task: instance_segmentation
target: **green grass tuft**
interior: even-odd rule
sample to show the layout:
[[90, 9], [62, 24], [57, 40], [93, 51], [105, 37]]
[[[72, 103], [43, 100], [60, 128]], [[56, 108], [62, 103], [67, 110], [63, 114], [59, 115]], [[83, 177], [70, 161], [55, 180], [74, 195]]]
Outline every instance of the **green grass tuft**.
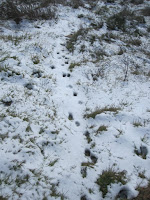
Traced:
[[95, 119], [96, 116], [103, 113], [108, 112], [113, 112], [117, 114], [120, 109], [121, 111], [121, 108], [119, 107], [111, 106], [109, 107], [105, 106], [107, 107], [96, 109], [94, 112], [84, 115], [85, 118], [91, 118]]
[[105, 197], [108, 191], [108, 186], [114, 183], [120, 183], [124, 185], [124, 183], [125, 185], [127, 181], [126, 180], [126, 172], [124, 171], [119, 172], [114, 170], [115, 169], [109, 168], [108, 170], [104, 170], [97, 180], [96, 182], [99, 186], [99, 189], [102, 193], [103, 198]]

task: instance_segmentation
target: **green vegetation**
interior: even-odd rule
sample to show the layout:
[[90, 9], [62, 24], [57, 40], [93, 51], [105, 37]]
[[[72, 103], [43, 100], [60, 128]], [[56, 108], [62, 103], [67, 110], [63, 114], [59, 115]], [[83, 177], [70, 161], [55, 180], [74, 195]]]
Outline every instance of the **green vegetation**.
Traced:
[[97, 115], [107, 112], [113, 112], [117, 114], [120, 109], [121, 111], [121, 108], [119, 107], [112, 106], [110, 107], [105, 106], [107, 107], [97, 109], [93, 112], [89, 114], [84, 115], [85, 118], [93, 118], [94, 119]]
[[97, 129], [96, 134], [97, 135], [102, 132], [105, 131], [107, 131], [108, 126], [102, 125]]
[[95, 163], [91, 162], [83, 162], [82, 161], [81, 166], [86, 167], [88, 167], [93, 168], [93, 167]]
[[120, 13], [113, 15], [112, 17], [108, 18], [107, 23], [108, 29], [111, 30], [120, 30], [125, 31], [125, 25], [126, 21], [125, 16], [124, 16]]
[[145, 23], [145, 21], [144, 17], [140, 15], [136, 15], [135, 13], [128, 9], [123, 9], [122, 11], [116, 14], [115, 14], [107, 19], [107, 25], [109, 30], [120, 30], [124, 32], [129, 30], [126, 29], [133, 27], [131, 28], [136, 28], [136, 24], [137, 25]]
[[73, 70], [76, 66], [80, 66], [80, 63], [71, 63], [68, 69], [72, 72]]
[[36, 54], [36, 56], [34, 56], [33, 55], [32, 60], [34, 64], [39, 64], [40, 62], [39, 58]]
[[102, 193], [103, 198], [105, 197], [108, 191], [108, 186], [114, 183], [119, 183], [123, 184], [123, 185], [127, 183], [126, 178], [126, 172], [124, 171], [119, 172], [114, 170], [115, 169], [109, 168], [108, 170], [104, 170], [97, 180], [96, 182], [99, 186], [99, 189]]
[[58, 192], [57, 193], [56, 186], [55, 184], [52, 184], [51, 191], [51, 195], [50, 193], [51, 197], [58, 198], [59, 196], [60, 200], [65, 200], [66, 199], [64, 195], [65, 194], [62, 194]]
[[78, 31], [68, 36], [68, 40], [66, 44], [66, 48], [69, 49], [67, 50], [73, 53], [75, 48], [75, 45], [79, 37], [84, 37], [85, 33], [86, 35], [88, 31], [88, 29], [86, 29], [80, 28]]
[[2, 196], [0, 196], [0, 200], [7, 200], [7, 198], [5, 198]]
[[43, 19], [47, 20], [50, 19], [56, 18], [55, 11], [50, 7], [43, 9], [43, 5], [41, 5], [38, 3], [37, 2], [39, 1], [31, 1], [30, 4], [26, 3], [24, 2], [26, 1], [20, 1], [22, 0], [17, 1], [13, 0], [12, 1], [8, 0], [6, 0], [6, 2], [1, 3], [0, 8], [0, 19], [6, 20], [11, 19], [12, 19], [17, 23], [15, 24], [19, 24], [22, 20], [24, 18], [32, 20]]
[[138, 196], [132, 199], [135, 200], [146, 200], [150, 199], [150, 180], [147, 187], [142, 187], [140, 185], [137, 189], [139, 192]]
[[136, 127], [143, 126], [143, 124], [138, 120], [133, 122], [133, 126]]
[[[30, 39], [30, 35], [26, 34], [24, 35], [19, 36], [9, 35], [0, 35], [0, 40], [4, 40], [6, 42], [10, 41], [16, 46], [22, 41], [26, 39]], [[15, 60], [15, 57], [14, 58]]]
[[56, 159], [48, 164], [50, 165], [48, 166], [52, 166], [51, 167], [55, 165], [58, 161], [58, 159]]
[[146, 7], [142, 10], [141, 9], [141, 14], [145, 16], [150, 16], [150, 7], [148, 6]]

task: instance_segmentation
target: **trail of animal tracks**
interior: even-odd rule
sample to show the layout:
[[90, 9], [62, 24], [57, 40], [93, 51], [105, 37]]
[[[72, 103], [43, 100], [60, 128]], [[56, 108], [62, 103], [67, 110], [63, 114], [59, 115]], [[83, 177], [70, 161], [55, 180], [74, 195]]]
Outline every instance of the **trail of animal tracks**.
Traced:
[[[121, 189], [125, 189], [127, 198], [135, 197], [138, 193], [136, 189], [139, 184], [146, 187], [150, 173], [149, 169], [150, 161], [150, 127], [149, 123], [150, 115], [149, 105], [150, 101], [149, 78], [149, 58], [135, 46], [135, 51], [125, 44], [125, 40], [107, 37], [109, 32], [105, 23], [99, 30], [90, 28], [92, 20], [99, 20], [96, 14], [85, 8], [73, 9], [69, 7], [59, 6], [58, 22], [50, 21], [39, 21], [31, 22], [24, 20], [18, 26], [12, 21], [5, 22], [1, 29], [0, 91], [0, 195], [9, 199], [37, 199], [67, 199], [71, 200], [82, 199], [94, 200], [99, 199], [114, 199]], [[113, 172], [125, 174], [125, 181], [115, 181], [107, 186], [108, 192], [104, 193], [98, 182], [100, 175], [109, 170]], [[78, 30], [82, 30], [82, 34], [77, 37], [73, 52], [69, 51], [66, 46], [67, 42]], [[149, 39], [145, 35], [141, 38], [142, 48], [149, 44]], [[20, 38], [17, 44], [7, 38], [10, 36]], [[120, 54], [122, 46], [127, 50]], [[137, 65], [139, 74], [135, 72]], [[100, 53], [104, 52], [102, 58]], [[81, 14], [85, 16], [81, 18]]]

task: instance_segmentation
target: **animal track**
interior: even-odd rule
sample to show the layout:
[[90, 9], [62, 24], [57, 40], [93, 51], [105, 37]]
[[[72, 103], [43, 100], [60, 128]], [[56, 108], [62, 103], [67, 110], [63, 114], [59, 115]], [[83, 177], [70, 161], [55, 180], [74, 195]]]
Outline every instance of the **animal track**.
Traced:
[[42, 73], [38, 70], [34, 70], [32, 74], [34, 77], [40, 78], [42, 75]]
[[124, 187], [125, 188], [122, 188], [119, 192], [117, 196], [117, 198], [124, 199], [128, 199], [129, 194], [130, 192], [128, 188]]
[[92, 154], [91, 153], [89, 149], [85, 149], [85, 156], [89, 156], [88, 157]]
[[53, 65], [52, 64], [51, 69], [55, 69], [55, 66]]
[[93, 155], [89, 149], [85, 149], [85, 156], [86, 156], [90, 157], [93, 163], [96, 163], [98, 159], [95, 155]]
[[30, 90], [34, 89], [33, 88], [33, 84], [29, 83], [25, 84], [24, 88], [25, 87]]
[[5, 106], [9, 106], [14, 102], [10, 99], [3, 99], [2, 102]]
[[80, 123], [77, 121], [75, 122], [76, 126], [80, 126]]
[[87, 198], [84, 194], [83, 196], [81, 196], [80, 200], [87, 200]]
[[74, 91], [73, 96], [77, 96], [77, 93], [75, 92]]
[[69, 74], [63, 73], [63, 75], [61, 76], [65, 77], [68, 76], [66, 77], [70, 77], [70, 74], [68, 73]]
[[72, 113], [69, 113], [68, 119], [71, 120], [73, 120], [74, 119]]
[[81, 173], [83, 178], [85, 178], [87, 175], [87, 167], [83, 167], [82, 165], [81, 169]]
[[87, 130], [85, 133], [86, 138], [88, 143], [90, 143], [92, 140], [90, 136], [90, 134]]
[[146, 159], [148, 152], [148, 150], [146, 146], [140, 146], [140, 149], [137, 149], [135, 146], [136, 150], [135, 148], [135, 153], [139, 156], [140, 156], [144, 159]]
[[93, 163], [96, 163], [98, 159], [95, 155], [91, 155], [90, 157]]

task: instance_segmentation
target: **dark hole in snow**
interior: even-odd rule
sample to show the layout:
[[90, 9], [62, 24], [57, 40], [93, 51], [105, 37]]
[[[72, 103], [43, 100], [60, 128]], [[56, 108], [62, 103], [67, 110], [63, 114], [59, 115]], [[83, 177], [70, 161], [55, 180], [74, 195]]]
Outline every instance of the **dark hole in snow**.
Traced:
[[73, 96], [77, 96], [77, 93], [75, 92], [74, 91]]
[[128, 197], [129, 190], [126, 188], [124, 188], [120, 190], [117, 196], [117, 198], [123, 199], [127, 199]]
[[54, 67], [52, 64], [51, 69], [55, 69], [55, 65]]
[[10, 106], [12, 104], [12, 100], [2, 100], [2, 103], [6, 106]]
[[87, 200], [87, 198], [84, 194], [83, 196], [81, 196], [80, 200]]
[[90, 156], [91, 154], [90, 150], [89, 149], [85, 149], [85, 156]]
[[87, 175], [87, 167], [81, 167], [81, 173], [83, 178], [85, 178]]
[[68, 61], [66, 61], [65, 64], [68, 64]]
[[80, 126], [80, 123], [77, 121], [75, 122], [76, 126]]
[[85, 135], [88, 143], [90, 143], [92, 140], [90, 136], [90, 134], [87, 130], [84, 135]]
[[90, 156], [92, 157], [90, 157], [93, 163], [96, 163], [98, 159], [97, 158], [96, 156], [92, 155]]
[[86, 138], [87, 137], [91, 136], [90, 135], [90, 134], [87, 130], [85, 133]]
[[31, 83], [27, 83], [25, 86], [27, 89], [32, 90], [33, 89], [33, 85]]
[[33, 75], [38, 78], [40, 78], [42, 75], [40, 71], [36, 70], [34, 70], [32, 74]]
[[68, 72], [67, 77], [70, 77], [70, 74]]
[[59, 54], [59, 52], [56, 53]]
[[140, 154], [144, 157], [146, 157], [148, 153], [148, 150], [146, 146], [141, 146], [140, 149]]
[[42, 27], [38, 26], [35, 26], [35, 28], [40, 29]]
[[71, 120], [73, 120], [73, 116], [72, 113], [69, 113], [68, 119]]
[[148, 155], [148, 150], [146, 146], [140, 146], [140, 149], [135, 149], [135, 153], [139, 156], [140, 156], [144, 159], [146, 159], [147, 153]]
[[66, 77], [66, 75], [67, 74], [63, 73], [63, 77]]
[[21, 23], [20, 22], [23, 20], [19, 17], [17, 17], [13, 20], [15, 21], [17, 25]]

